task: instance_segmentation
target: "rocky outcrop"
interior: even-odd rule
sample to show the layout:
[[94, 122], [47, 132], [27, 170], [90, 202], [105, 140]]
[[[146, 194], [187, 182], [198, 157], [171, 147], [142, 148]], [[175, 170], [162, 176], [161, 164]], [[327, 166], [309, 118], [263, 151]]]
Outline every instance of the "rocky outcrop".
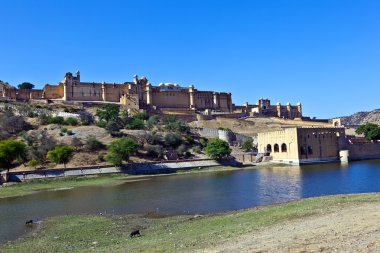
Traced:
[[358, 112], [354, 114], [349, 116], [341, 117], [342, 121], [342, 124], [347, 125], [359, 125], [369, 123], [375, 123], [380, 124], [380, 109], [375, 109], [375, 110], [368, 112]]

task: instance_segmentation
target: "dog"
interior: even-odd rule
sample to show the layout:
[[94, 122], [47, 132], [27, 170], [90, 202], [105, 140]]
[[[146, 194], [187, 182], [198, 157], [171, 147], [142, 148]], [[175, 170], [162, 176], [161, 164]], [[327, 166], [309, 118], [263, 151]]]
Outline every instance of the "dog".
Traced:
[[33, 220], [29, 220], [25, 222], [25, 225], [33, 225], [34, 221]]
[[141, 231], [137, 229], [137, 230], [132, 231], [130, 234], [130, 236], [131, 238], [137, 236], [141, 236], [140, 232]]

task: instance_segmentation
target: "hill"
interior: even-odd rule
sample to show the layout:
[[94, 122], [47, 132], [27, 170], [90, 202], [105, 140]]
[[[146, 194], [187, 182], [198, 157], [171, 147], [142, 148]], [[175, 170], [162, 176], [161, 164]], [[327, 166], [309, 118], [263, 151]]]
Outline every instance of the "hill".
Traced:
[[342, 124], [347, 125], [360, 125], [368, 123], [375, 123], [380, 124], [380, 109], [375, 109], [375, 110], [367, 112], [358, 112], [353, 114], [349, 116], [341, 117], [342, 120]]

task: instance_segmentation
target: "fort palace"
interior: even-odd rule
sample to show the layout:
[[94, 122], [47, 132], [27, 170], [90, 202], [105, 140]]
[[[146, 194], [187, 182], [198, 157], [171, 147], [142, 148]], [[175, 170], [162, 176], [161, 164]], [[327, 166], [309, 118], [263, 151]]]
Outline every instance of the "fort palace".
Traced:
[[125, 106], [131, 110], [167, 109], [177, 111], [194, 111], [199, 112], [210, 111], [214, 113], [244, 113], [256, 116], [277, 117], [291, 119], [298, 118], [302, 118], [302, 110], [300, 102], [295, 106], [291, 106], [289, 103], [284, 106], [278, 103], [272, 106], [269, 99], [261, 99], [254, 105], [250, 105], [246, 103], [242, 106], [235, 106], [232, 102], [232, 94], [227, 92], [201, 91], [197, 89], [192, 85], [186, 87], [182, 87], [177, 84], [171, 83], [161, 83], [157, 86], [153, 86], [146, 77], [139, 78], [136, 74], [131, 82], [117, 83], [107, 83], [83, 82], [79, 71], [74, 75], [67, 71], [62, 81], [55, 85], [46, 84], [42, 89], [18, 89], [12, 86], [0, 82], [0, 97], [13, 100], [21, 101], [38, 100], [64, 101], [92, 102], [101, 102], [118, 103]]

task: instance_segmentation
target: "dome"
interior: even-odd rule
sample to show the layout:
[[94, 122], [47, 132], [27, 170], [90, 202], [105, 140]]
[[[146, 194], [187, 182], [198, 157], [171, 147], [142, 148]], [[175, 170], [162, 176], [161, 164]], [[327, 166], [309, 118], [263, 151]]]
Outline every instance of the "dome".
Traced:
[[290, 102], [287, 102], [286, 105], [289, 106], [291, 105]]
[[276, 105], [279, 106], [282, 104], [279, 102], [277, 102]]

